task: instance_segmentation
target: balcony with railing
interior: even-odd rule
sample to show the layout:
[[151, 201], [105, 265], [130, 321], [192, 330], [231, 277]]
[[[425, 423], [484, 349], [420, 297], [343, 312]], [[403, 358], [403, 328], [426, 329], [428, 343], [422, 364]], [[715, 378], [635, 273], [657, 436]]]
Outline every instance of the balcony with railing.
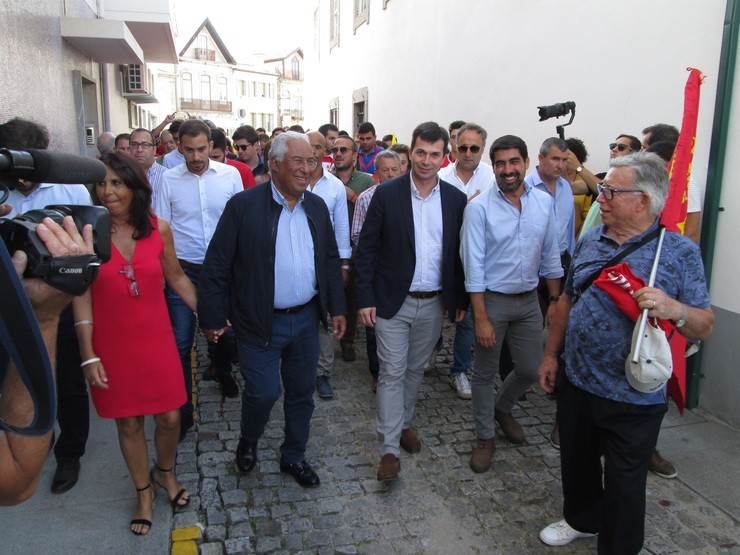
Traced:
[[215, 50], [211, 49], [195, 47], [194, 51], [195, 59], [199, 60], [208, 61], [215, 61]]
[[232, 110], [232, 101], [218, 100], [214, 101], [210, 100], [180, 98], [180, 110], [199, 110], [221, 112], [226, 112], [230, 113]]

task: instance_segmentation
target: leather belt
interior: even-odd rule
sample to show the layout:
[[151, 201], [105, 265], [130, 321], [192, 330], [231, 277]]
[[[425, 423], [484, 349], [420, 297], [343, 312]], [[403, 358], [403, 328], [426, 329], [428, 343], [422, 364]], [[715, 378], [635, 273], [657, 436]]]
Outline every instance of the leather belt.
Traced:
[[284, 308], [273, 308], [274, 313], [283, 314], [296, 314], [308, 306], [313, 304], [316, 298], [316, 296], [306, 303], [292, 307]]
[[199, 272], [202, 268], [202, 264], [198, 264], [192, 263], [181, 259], [177, 259], [182, 268], [186, 268], [195, 271]]
[[441, 294], [441, 291], [408, 291], [408, 295], [416, 299], [428, 299], [433, 298]]
[[489, 291], [490, 293], [507, 297], [519, 297], [523, 296], [528, 295], [536, 291], [536, 289], [532, 290], [518, 293], [505, 293], [493, 291]]

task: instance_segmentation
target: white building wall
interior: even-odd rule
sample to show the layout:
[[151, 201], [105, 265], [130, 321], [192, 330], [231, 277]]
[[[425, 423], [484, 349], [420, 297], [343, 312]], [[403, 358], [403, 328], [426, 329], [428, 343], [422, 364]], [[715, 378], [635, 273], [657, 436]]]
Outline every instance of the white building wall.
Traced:
[[339, 46], [329, 50], [329, 0], [319, 0], [319, 50], [306, 48], [306, 125], [314, 128], [328, 120], [330, 101], [339, 98], [339, 127], [352, 132], [352, 91], [368, 86], [368, 120], [374, 123], [379, 136], [395, 131], [401, 142], [408, 142], [415, 124], [432, 119], [443, 125], [457, 119], [477, 122], [487, 129], [491, 138], [510, 133], [521, 135], [534, 153], [542, 140], [555, 134], [556, 119], [538, 123], [536, 106], [571, 100], [577, 103], [576, 118], [565, 134], [583, 139], [592, 154], [588, 166], [602, 172], [608, 165], [607, 145], [620, 133], [638, 134], [649, 124], [664, 122], [680, 125], [687, 66], [699, 67], [707, 76], [702, 97], [695, 163], [696, 176], [705, 179], [725, 0], [623, 0], [617, 3], [588, 0], [494, 0], [389, 0], [383, 10], [383, 0], [370, 0], [370, 19], [353, 33], [352, 2], [341, 2]]

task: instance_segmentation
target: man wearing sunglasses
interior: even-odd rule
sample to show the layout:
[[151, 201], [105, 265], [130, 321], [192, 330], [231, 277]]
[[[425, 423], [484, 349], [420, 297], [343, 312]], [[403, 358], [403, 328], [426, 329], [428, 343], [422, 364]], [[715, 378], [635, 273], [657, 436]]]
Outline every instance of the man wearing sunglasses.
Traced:
[[260, 155], [259, 136], [252, 126], [244, 125], [237, 128], [232, 136], [233, 143], [240, 161], [248, 165], [255, 176], [262, 174], [264, 170], [263, 160]]
[[[490, 188], [494, 181], [493, 169], [490, 165], [481, 161], [488, 133], [480, 126], [474, 123], [466, 123], [456, 130], [457, 137], [456, 156], [455, 162], [441, 169], [438, 174], [441, 179], [455, 186], [465, 193], [469, 202]], [[470, 399], [472, 395], [468, 375], [472, 367], [473, 328], [472, 314], [469, 310], [464, 319], [457, 324], [453, 346], [453, 360], [450, 370], [450, 384], [460, 399]]]

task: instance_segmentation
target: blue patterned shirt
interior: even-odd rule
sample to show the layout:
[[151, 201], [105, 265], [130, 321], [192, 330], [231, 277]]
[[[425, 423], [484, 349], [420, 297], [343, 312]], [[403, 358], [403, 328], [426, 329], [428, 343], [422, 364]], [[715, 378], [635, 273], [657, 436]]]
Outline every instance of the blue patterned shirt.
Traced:
[[[568, 379], [576, 386], [595, 395], [620, 402], [641, 405], [652, 405], [666, 402], [665, 387], [655, 393], [645, 394], [632, 389], [626, 379], [624, 365], [630, 351], [634, 323], [617, 308], [606, 292], [592, 284], [574, 304], [569, 316], [564, 355]], [[710, 302], [699, 248], [689, 239], [677, 233], [667, 232], [662, 247], [655, 285], [669, 296], [691, 307], [708, 309]], [[565, 293], [575, 300], [575, 290], [620, 251], [639, 241], [657, 227], [657, 221], [645, 232], [620, 245], [605, 235], [603, 225], [590, 229], [577, 244], [565, 285]], [[658, 241], [657, 237], [620, 261], [628, 263], [633, 273], [648, 282]]]

